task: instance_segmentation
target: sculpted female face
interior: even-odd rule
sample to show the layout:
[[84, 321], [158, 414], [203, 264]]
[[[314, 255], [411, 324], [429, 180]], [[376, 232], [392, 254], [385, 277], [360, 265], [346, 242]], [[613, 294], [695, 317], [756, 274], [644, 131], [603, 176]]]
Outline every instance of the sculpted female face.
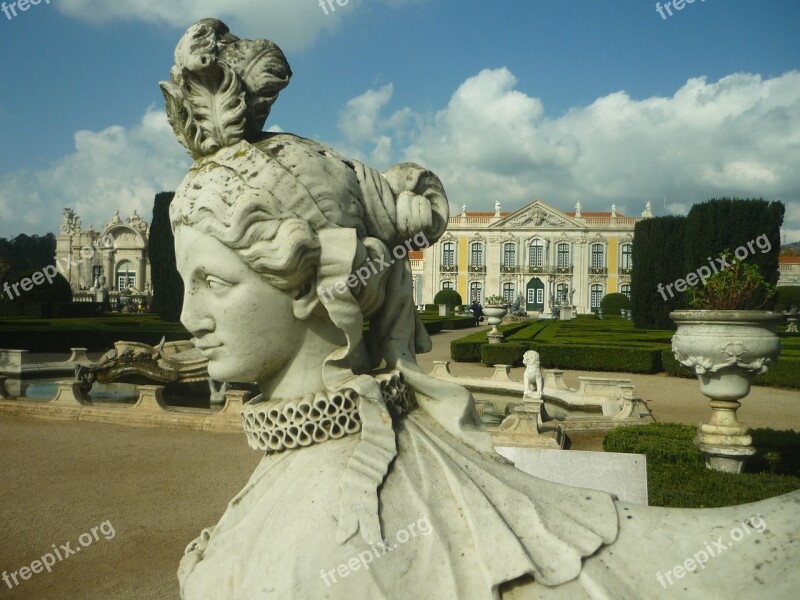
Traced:
[[184, 300], [181, 321], [194, 337], [196, 345], [208, 360], [209, 377], [218, 381], [260, 383], [271, 379], [292, 361], [303, 335], [301, 324], [294, 315], [293, 293], [278, 290], [245, 264], [235, 252], [211, 236], [184, 225], [175, 229], [175, 244], [177, 267], [185, 286]]

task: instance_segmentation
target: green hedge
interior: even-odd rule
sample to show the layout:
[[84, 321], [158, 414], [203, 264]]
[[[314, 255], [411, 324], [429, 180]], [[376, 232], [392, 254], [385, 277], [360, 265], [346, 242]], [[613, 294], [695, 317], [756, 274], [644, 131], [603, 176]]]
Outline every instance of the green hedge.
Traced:
[[[451, 359], [458, 362], [481, 362], [481, 345], [488, 343], [487, 334], [491, 329], [487, 327], [483, 329], [456, 340], [451, 341]], [[528, 323], [514, 323], [498, 326], [498, 330], [504, 334], [505, 338], [508, 338], [519, 331], [527, 327]]]
[[164, 337], [168, 341], [187, 340], [192, 337], [180, 323], [164, 322], [156, 315], [122, 315], [91, 318], [35, 319], [25, 318], [11, 318], [0, 320], [0, 346], [5, 348], [26, 349], [32, 352], [67, 352], [72, 347], [84, 347], [93, 352], [104, 351], [112, 347], [114, 343], [121, 340], [134, 341], [155, 345]]
[[651, 424], [649, 425], [618, 428], [608, 433], [603, 441], [604, 451], [646, 454], [649, 504], [653, 506], [696, 508], [727, 506], [758, 501], [800, 489], [800, 433], [789, 431], [775, 431], [768, 429], [751, 430], [755, 446], [760, 453], [748, 461], [745, 473], [736, 475], [706, 469], [704, 455], [692, 444], [697, 431], [694, 426], [671, 424]]
[[777, 297], [774, 310], [777, 312], [781, 312], [789, 309], [793, 306], [797, 306], [800, 310], [800, 286], [779, 286], [775, 288]]
[[514, 366], [521, 366], [523, 354], [529, 349], [527, 344], [509, 342], [497, 344], [485, 343], [480, 346], [480, 352], [481, 362], [488, 366], [492, 366], [496, 364], [506, 364]]
[[649, 374], [658, 372], [663, 370], [661, 362], [661, 349], [650, 347], [618, 347], [610, 348], [606, 345], [554, 344], [545, 344], [532, 342], [527, 344], [527, 348], [539, 352], [542, 367], [549, 368], [644, 373]]

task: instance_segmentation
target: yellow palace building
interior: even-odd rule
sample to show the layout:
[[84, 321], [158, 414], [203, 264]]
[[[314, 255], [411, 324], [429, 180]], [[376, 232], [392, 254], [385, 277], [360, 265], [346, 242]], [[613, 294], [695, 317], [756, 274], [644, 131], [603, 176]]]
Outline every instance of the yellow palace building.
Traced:
[[469, 212], [463, 206], [460, 214], [450, 218], [447, 232], [437, 243], [423, 251], [410, 254], [417, 304], [430, 304], [438, 290], [449, 288], [457, 290], [465, 303], [480, 302], [488, 295], [500, 295], [512, 304], [521, 293], [527, 313], [550, 313], [563, 298], [576, 307], [578, 313], [586, 313], [599, 306], [602, 296], [612, 292], [630, 293], [630, 282], [633, 265], [632, 247], [634, 227], [639, 220], [653, 216], [649, 201], [641, 217], [630, 217], [617, 213], [613, 204], [610, 212], [582, 212], [580, 203], [570, 212], [563, 212], [540, 200], [535, 200], [515, 212], [502, 212], [498, 201], [493, 212]]

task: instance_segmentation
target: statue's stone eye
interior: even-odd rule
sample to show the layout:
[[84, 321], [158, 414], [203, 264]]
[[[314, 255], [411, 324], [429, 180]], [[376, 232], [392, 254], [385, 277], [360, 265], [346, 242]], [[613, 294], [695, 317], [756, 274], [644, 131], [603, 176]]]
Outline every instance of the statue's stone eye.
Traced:
[[207, 288], [214, 290], [219, 290], [228, 287], [230, 287], [230, 283], [218, 278], [210, 275], [205, 277], [205, 282]]

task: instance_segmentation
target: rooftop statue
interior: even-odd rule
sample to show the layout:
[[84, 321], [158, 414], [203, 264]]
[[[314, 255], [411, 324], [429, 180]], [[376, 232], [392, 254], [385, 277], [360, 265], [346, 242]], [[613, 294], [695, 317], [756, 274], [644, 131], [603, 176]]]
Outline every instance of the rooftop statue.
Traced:
[[677, 584], [696, 598], [737, 596], [752, 588], [754, 597], [778, 597], [800, 586], [800, 570], [787, 568], [800, 560], [796, 494], [752, 505], [713, 510], [665, 510], [619, 503], [606, 493], [553, 484], [528, 476], [496, 454], [476, 412], [472, 395], [460, 386], [426, 376], [416, 364], [416, 355], [432, 346], [414, 307], [408, 252], [430, 246], [446, 231], [448, 204], [442, 182], [430, 171], [409, 162], [380, 173], [317, 142], [286, 133], [262, 133], [264, 121], [292, 73], [282, 51], [270, 41], [238, 39], [218, 20], [208, 18], [190, 27], [178, 44], [170, 81], [162, 84], [169, 117], [177, 137], [196, 160], [169, 207], [178, 267], [185, 285], [182, 320], [208, 363], [209, 376], [217, 381], [258, 383], [261, 394], [246, 404], [242, 417], [248, 444], [265, 456], [242, 491], [231, 501], [220, 521], [189, 545], [178, 569], [182, 596], [185, 600], [350, 598], [383, 599], [652, 598], [669, 595], [656, 578], [759, 510], [767, 524], [762, 544], [743, 544]]

